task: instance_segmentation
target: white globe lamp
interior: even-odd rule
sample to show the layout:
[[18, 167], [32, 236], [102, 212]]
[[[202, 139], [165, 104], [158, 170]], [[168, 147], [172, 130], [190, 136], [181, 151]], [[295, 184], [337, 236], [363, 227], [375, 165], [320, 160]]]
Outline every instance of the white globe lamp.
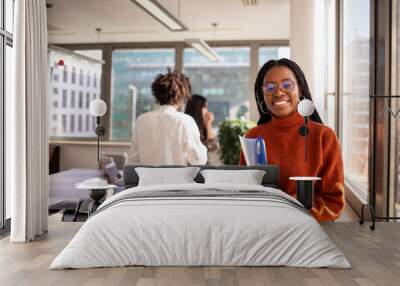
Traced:
[[95, 99], [97, 100], [92, 101], [90, 105], [90, 113], [94, 116], [96, 117], [96, 124], [95, 133], [97, 136], [97, 162], [99, 165], [100, 161], [100, 148], [99, 146], [100, 136], [103, 136], [105, 133], [105, 129], [104, 127], [100, 125], [100, 117], [104, 115], [105, 114], [107, 110], [107, 106], [105, 102], [104, 101], [100, 99]]
[[306, 117], [311, 116], [314, 111], [314, 105], [312, 101], [307, 99], [302, 99], [298, 105], [298, 112], [304, 117]]
[[304, 155], [305, 157], [305, 161], [307, 161], [307, 136], [309, 131], [308, 126], [308, 117], [312, 115], [314, 111], [315, 107], [314, 104], [311, 100], [307, 99], [302, 99], [299, 103], [297, 108], [300, 115], [304, 117], [304, 124], [299, 130], [300, 135], [305, 137], [305, 150]]

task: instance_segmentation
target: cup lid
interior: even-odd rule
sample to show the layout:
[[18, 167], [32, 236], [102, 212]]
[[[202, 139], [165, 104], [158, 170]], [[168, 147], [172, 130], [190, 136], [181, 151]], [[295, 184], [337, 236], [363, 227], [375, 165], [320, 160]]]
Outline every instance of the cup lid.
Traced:
[[310, 176], [296, 176], [294, 177], [289, 177], [290, 180], [301, 181], [317, 181], [322, 179], [320, 177]]

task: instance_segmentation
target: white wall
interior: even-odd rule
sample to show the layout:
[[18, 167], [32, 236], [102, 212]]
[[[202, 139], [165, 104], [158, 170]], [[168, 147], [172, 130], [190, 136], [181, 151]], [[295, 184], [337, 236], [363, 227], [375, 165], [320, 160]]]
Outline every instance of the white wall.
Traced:
[[[60, 146], [60, 171], [62, 171], [74, 168], [97, 168], [97, 149], [95, 143], [84, 143], [78, 144], [78, 142], [73, 142], [69, 143], [52, 143]], [[121, 154], [129, 151], [129, 144], [120, 144], [122, 145], [105, 146], [101, 146], [100, 153], [119, 153]]]
[[[60, 143], [54, 142], [53, 145], [60, 145], [60, 171], [63, 171], [74, 168], [88, 168], [90, 169], [97, 168], [97, 150], [96, 146], [93, 142], [89, 143], [83, 143], [75, 142], [65, 143], [67, 142]], [[130, 146], [129, 143], [108, 143], [107, 141], [106, 146], [101, 146], [100, 153], [115, 153], [122, 154], [129, 151]], [[219, 158], [219, 154], [216, 152], [210, 152], [209, 155], [209, 163], [213, 165], [220, 165], [222, 164]]]

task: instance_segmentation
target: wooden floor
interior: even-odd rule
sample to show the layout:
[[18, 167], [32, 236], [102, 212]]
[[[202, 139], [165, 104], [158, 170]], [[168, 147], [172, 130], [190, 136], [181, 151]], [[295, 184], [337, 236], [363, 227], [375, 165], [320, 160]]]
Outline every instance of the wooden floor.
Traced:
[[7, 238], [0, 241], [0, 286], [17, 285], [136, 285], [144, 286], [163, 285], [171, 286], [188, 285], [253, 285], [257, 286], [268, 285], [400, 285], [400, 223], [378, 223], [375, 232], [369, 231], [368, 224], [361, 226], [354, 222], [337, 222], [324, 225], [324, 229], [343, 252], [352, 264], [353, 268], [348, 270], [332, 269], [311, 269], [280, 267], [132, 267], [79, 270], [48, 270], [49, 264], [68, 242], [80, 227], [82, 223], [68, 223], [50, 222], [50, 232], [42, 238], [27, 244], [10, 244]]

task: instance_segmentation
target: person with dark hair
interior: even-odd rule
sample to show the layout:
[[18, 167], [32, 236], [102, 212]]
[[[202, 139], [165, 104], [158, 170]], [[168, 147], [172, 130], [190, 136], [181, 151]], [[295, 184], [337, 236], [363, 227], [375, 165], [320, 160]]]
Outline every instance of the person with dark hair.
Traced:
[[200, 139], [200, 133], [195, 121], [191, 116], [178, 111], [186, 100], [191, 99], [191, 85], [188, 77], [177, 71], [173, 72], [169, 70], [166, 74], [159, 74], [152, 84], [152, 92], [160, 108], [143, 114], [138, 117], [132, 133], [132, 142], [130, 152], [129, 161], [136, 164], [155, 165], [184, 165], [205, 164], [207, 161], [207, 149], [202, 143]]
[[214, 114], [208, 110], [208, 106], [207, 99], [200, 95], [196, 94], [186, 103], [185, 113], [193, 117], [199, 129], [200, 133], [200, 138], [202, 142], [207, 148], [209, 152], [214, 151], [218, 148], [217, 137], [215, 133], [212, 128], [212, 124], [214, 120]]
[[[265, 142], [268, 164], [280, 165], [280, 183], [282, 190], [294, 196], [296, 195], [296, 183], [288, 178], [292, 176], [317, 176], [322, 178], [316, 182], [314, 187], [315, 193], [313, 207], [310, 211], [318, 221], [331, 221], [337, 219], [340, 215], [345, 203], [344, 192], [344, 178], [340, 144], [333, 130], [324, 125], [316, 109], [310, 117], [308, 125], [308, 142], [307, 146], [308, 160], [304, 159], [305, 149], [304, 137], [299, 132], [304, 123], [304, 118], [297, 112], [298, 102], [304, 99], [313, 100], [304, 73], [296, 63], [284, 58], [279, 60], [271, 60], [264, 64], [257, 75], [254, 89], [257, 106], [260, 116], [256, 127], [246, 132], [246, 137], [250, 138], [263, 137]], [[240, 164], [245, 165], [244, 153], [241, 153]]]

